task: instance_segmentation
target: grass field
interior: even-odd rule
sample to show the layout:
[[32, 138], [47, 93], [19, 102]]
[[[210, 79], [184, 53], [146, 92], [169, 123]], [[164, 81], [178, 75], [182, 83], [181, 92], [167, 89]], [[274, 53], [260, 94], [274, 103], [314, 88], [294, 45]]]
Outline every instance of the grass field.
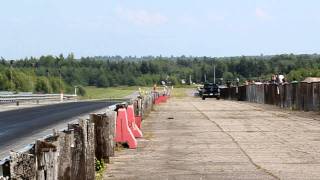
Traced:
[[[115, 87], [105, 88], [100, 88], [89, 86], [87, 87], [85, 87], [86, 93], [87, 94], [81, 98], [84, 99], [97, 99], [116, 98], [122, 98], [131, 94], [139, 90], [139, 87], [135, 86], [128, 87], [128, 86]], [[186, 87], [182, 88], [181, 87], [177, 88], [173, 88], [171, 95], [173, 97], [181, 98], [187, 96], [187, 91], [191, 89], [193, 89], [193, 87]], [[152, 88], [144, 87], [141, 89], [145, 90], [149, 90]]]
[[135, 92], [136, 91], [138, 91], [138, 87], [132, 86], [134, 87], [119, 87], [101, 88], [94, 87], [88, 86], [90, 87], [85, 87], [86, 93], [85, 97], [84, 95], [83, 98], [84, 99], [96, 99], [115, 98], [122, 98]]
[[171, 96], [173, 97], [180, 98], [188, 96], [187, 91], [193, 88], [191, 88], [191, 87], [189, 88], [174, 88], [172, 92], [171, 91]]

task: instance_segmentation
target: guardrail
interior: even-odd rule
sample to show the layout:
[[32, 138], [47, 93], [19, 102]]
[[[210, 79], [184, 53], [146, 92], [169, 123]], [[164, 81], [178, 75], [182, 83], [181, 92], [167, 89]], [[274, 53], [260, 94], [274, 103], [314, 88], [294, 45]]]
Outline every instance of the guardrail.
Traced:
[[28, 95], [30, 94], [22, 95], [18, 94], [14, 94], [12, 95], [0, 95], [0, 103], [6, 103], [10, 102], [25, 101], [42, 100], [48, 100], [61, 99], [61, 96], [63, 96], [63, 99], [69, 99], [78, 97], [76, 95], [66, 94], [60, 95], [62, 94], [34, 94]]

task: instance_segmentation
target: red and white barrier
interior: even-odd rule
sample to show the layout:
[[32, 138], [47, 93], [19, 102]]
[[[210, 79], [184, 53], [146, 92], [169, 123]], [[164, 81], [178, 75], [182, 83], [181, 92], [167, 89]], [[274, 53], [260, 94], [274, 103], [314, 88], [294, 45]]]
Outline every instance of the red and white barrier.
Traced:
[[141, 131], [138, 127], [136, 123], [136, 121], [134, 113], [134, 109], [133, 105], [128, 105], [127, 110], [127, 114], [129, 123], [129, 127], [132, 132], [134, 136], [134, 137], [139, 138], [141, 138], [143, 136]]
[[119, 110], [118, 108], [118, 113], [116, 123], [116, 134], [115, 141], [119, 143], [127, 143], [130, 149], [135, 149], [137, 146], [137, 141], [129, 126], [129, 120], [128, 122], [127, 112], [125, 108], [120, 108]]
[[[137, 115], [136, 117], [134, 109], [137, 105], [136, 103], [136, 106], [132, 105], [128, 105], [127, 108], [122, 107], [117, 110], [116, 128], [116, 132], [115, 141], [118, 143], [127, 143], [129, 147], [129, 148], [133, 149], [137, 148], [137, 142], [136, 138], [140, 138], [144, 136], [141, 130], [142, 117], [141, 114]], [[164, 95], [159, 96], [159, 93], [154, 92], [153, 97], [153, 103], [156, 104], [165, 103], [169, 97], [170, 96]]]
[[137, 127], [141, 130], [142, 117], [140, 116], [135, 116], [135, 120]]
[[169, 96], [163, 95], [164, 96], [159, 96], [155, 98], [154, 104], [158, 105], [157, 104], [168, 102], [167, 101], [167, 100]]

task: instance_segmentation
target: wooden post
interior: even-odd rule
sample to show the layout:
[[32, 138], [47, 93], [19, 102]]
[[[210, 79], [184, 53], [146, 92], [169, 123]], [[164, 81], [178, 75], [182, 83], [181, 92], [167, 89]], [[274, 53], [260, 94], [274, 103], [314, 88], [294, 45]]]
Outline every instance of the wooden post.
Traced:
[[11, 158], [10, 163], [10, 175], [11, 179], [15, 180], [22, 179], [35, 180], [36, 178], [36, 159], [34, 155], [34, 154], [25, 153], [21, 153], [11, 152], [10, 154]]
[[114, 140], [116, 135], [115, 133], [116, 129], [116, 121], [117, 115], [115, 111], [112, 111], [110, 110], [106, 112], [107, 117], [109, 124], [109, 128], [108, 145], [108, 151], [107, 153], [109, 157], [113, 157], [115, 154], [115, 150], [116, 144]]
[[72, 157], [71, 150], [74, 146], [74, 140], [73, 135], [74, 137], [73, 131], [67, 130], [69, 131], [64, 131], [59, 133], [58, 143], [59, 145], [58, 167], [58, 179], [61, 180], [70, 180], [71, 178], [71, 162]]
[[70, 130], [72, 129], [74, 132], [74, 147], [71, 148], [71, 152], [72, 156], [71, 159], [71, 179], [74, 180], [85, 180], [85, 173], [86, 175], [85, 164], [86, 164], [84, 150], [84, 145], [83, 143], [84, 135], [82, 127], [79, 126], [79, 124], [73, 124], [69, 125]]
[[143, 103], [142, 98], [139, 98], [138, 100], [138, 104], [139, 114], [138, 115], [142, 117], [142, 101]]
[[83, 180], [94, 179], [95, 177], [95, 153], [94, 146], [95, 142], [94, 137], [94, 124], [89, 122], [90, 121], [86, 120], [81, 119], [80, 121], [79, 119], [79, 124], [74, 124], [69, 127], [72, 128], [74, 132], [74, 146], [71, 150], [72, 155], [71, 170], [71, 179], [78, 180]]
[[95, 178], [95, 134], [94, 123], [91, 122], [87, 120], [80, 120], [80, 127], [81, 125], [83, 129], [88, 129], [85, 131], [87, 131], [85, 135], [87, 135], [87, 138], [83, 139], [85, 140], [85, 144], [84, 142], [86, 148], [85, 149], [86, 165], [86, 179], [89, 180], [94, 180]]
[[98, 160], [104, 160], [104, 162], [109, 162], [109, 157], [107, 156], [108, 140], [108, 125], [109, 123], [106, 118], [106, 115], [100, 114], [90, 114], [90, 119], [93, 123], [94, 121], [95, 129], [95, 155]]
[[37, 139], [35, 147], [35, 151], [37, 162], [37, 179], [42, 180], [53, 180], [57, 179], [58, 165], [58, 159], [57, 146], [52, 143], [53, 142], [49, 142], [38, 140]]
[[109, 157], [114, 155], [114, 149], [115, 145], [114, 141], [115, 131], [115, 112], [113, 111], [109, 111], [108, 114], [91, 114], [90, 117], [91, 121], [94, 122], [95, 127], [95, 155], [98, 160], [102, 160], [107, 163], [109, 163], [110, 162]]

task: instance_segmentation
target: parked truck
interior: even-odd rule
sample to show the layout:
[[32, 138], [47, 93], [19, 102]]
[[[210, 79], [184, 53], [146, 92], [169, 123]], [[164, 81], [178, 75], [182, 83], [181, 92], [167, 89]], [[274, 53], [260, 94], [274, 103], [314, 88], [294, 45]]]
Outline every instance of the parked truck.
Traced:
[[218, 101], [220, 98], [220, 90], [218, 85], [213, 83], [205, 83], [203, 87], [201, 95], [203, 101], [204, 100], [207, 98], [216, 98]]

